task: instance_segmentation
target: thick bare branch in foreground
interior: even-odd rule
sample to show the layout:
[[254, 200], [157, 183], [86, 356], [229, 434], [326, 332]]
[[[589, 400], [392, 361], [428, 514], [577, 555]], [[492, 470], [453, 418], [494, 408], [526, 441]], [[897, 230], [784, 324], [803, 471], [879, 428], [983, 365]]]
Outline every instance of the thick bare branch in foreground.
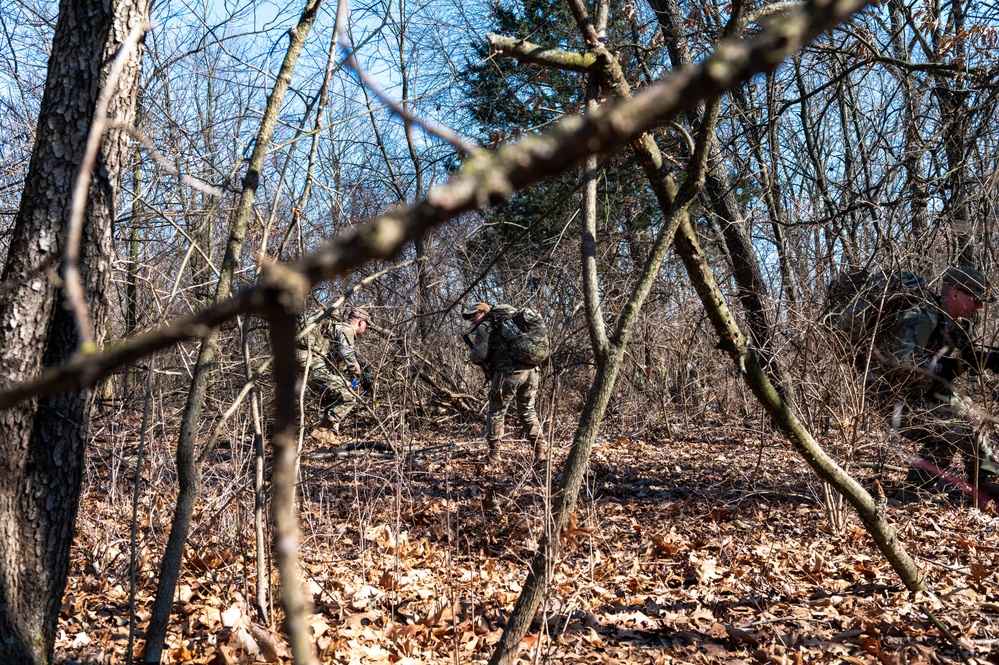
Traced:
[[[214, 364], [218, 354], [220, 331], [214, 327], [202, 339], [182, 415], [176, 450], [176, 461], [179, 490], [169, 536], [162, 560], [155, 599], [146, 633], [146, 644], [142, 660], [147, 663], [159, 663], [172, 609], [174, 592], [179, 577], [182, 558], [202, 480], [202, 468], [195, 451], [197, 434]], [[300, 55], [317, 16], [321, 0], [307, 0], [295, 28], [289, 31], [289, 43], [275, 83], [268, 98], [242, 184], [242, 191], [225, 247], [225, 252], [212, 300], [216, 303], [229, 296], [252, 216], [256, 192], [265, 163], [266, 152], [274, 132], [282, 106]], [[272, 302], [286, 300], [287, 279], [273, 281], [266, 277], [279, 271], [269, 269], [257, 282], [271, 285], [271, 298], [261, 304], [265, 316], [271, 312]], [[281, 578], [285, 586], [298, 584], [296, 576]], [[295, 653], [296, 662], [304, 662], [305, 654]], [[304, 281], [301, 275], [296, 274], [298, 281]]]
[[281, 582], [280, 600], [285, 613], [284, 628], [292, 647], [293, 658], [296, 665], [310, 665], [316, 662], [313, 645], [306, 619], [308, 603], [300, 583], [300, 573], [297, 561], [297, 551], [300, 542], [296, 503], [296, 485], [298, 450], [298, 389], [301, 373], [296, 340], [297, 324], [296, 317], [311, 287], [299, 274], [279, 265], [266, 268], [262, 281], [269, 283], [274, 297], [269, 306], [269, 316], [275, 380], [275, 412], [273, 446], [273, 496], [272, 509], [276, 532], [275, 547]]
[[491, 52], [514, 58], [523, 63], [529, 63], [564, 70], [585, 73], [589, 72], [598, 62], [597, 57], [592, 53], [578, 53], [549, 48], [534, 44], [522, 39], [516, 39], [491, 33], [486, 36]]

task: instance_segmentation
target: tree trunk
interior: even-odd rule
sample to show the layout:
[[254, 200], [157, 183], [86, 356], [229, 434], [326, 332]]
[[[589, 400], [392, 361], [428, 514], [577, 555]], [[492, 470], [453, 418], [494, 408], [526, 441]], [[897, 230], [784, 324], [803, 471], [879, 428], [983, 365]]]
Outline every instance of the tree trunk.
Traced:
[[[606, 358], [609, 344], [600, 303], [600, 294], [597, 258], [597, 169], [598, 161], [595, 155], [587, 158], [583, 168], [584, 191], [583, 216], [580, 244], [582, 288], [586, 315], [587, 326], [597, 367], [602, 366]], [[597, 106], [598, 83], [592, 79], [588, 85], [587, 113], [594, 110]]]
[[[750, 147], [753, 159], [758, 167], [757, 177], [770, 220], [784, 294], [789, 304], [793, 304], [798, 300], [790, 258], [783, 227], [788, 221], [783, 202], [781, 188], [777, 178], [777, 170], [764, 153], [765, 138], [761, 124], [751, 117], [752, 101], [747, 96], [742, 88], [735, 88], [729, 93], [732, 99], [742, 110], [739, 116], [742, 127], [752, 138]], [[767, 124], [766, 138], [771, 146], [777, 146], [776, 134], [775, 106], [772, 93], [772, 74], [767, 74], [767, 113], [771, 120]], [[774, 159], [774, 152], [770, 150], [770, 159]]]
[[[61, 364], [77, 351], [79, 335], [59, 285], [43, 268], [63, 253], [75, 174], [82, 160], [98, 97], [116, 51], [134, 26], [147, 17], [147, 0], [63, 1], [60, 6], [32, 156], [2, 280], [18, 286], [0, 306], [4, 326], [0, 332], [0, 372], [6, 382], [21, 381], [37, 373], [41, 367]], [[0, 542], [5, 543], [0, 554], [0, 663], [49, 663], [53, 652], [57, 621], [69, 565], [69, 554], [79, 496], [92, 401], [89, 390], [76, 389], [55, 397], [31, 401], [0, 413]], [[120, 174], [128, 154], [126, 137], [115, 129], [105, 134], [91, 180], [79, 259], [80, 276], [87, 295], [94, 331], [103, 331], [107, 314], [107, 292], [110, 281], [111, 238]], [[133, 51], [108, 108], [108, 117], [130, 125], [142, 54]]]
[[[981, 230], [973, 218], [968, 173], [968, 156], [973, 147], [969, 142], [969, 116], [967, 83], [961, 78], [937, 76], [936, 94], [939, 100], [940, 116], [944, 123], [942, 130], [944, 150], [947, 160], [947, 169], [944, 186], [946, 192], [944, 212], [952, 224], [955, 246], [952, 251], [956, 262], [980, 266]], [[943, 8], [936, 4], [937, 29], [933, 41], [937, 54], [948, 51], [950, 63], [960, 72], [966, 69], [967, 57], [967, 41], [965, 31], [964, 4], [962, 0], [955, 0], [949, 4], [950, 11], [946, 21], [940, 12]]]
[[[704, 194], [710, 211], [717, 219], [730, 257], [737, 290], [737, 296], [746, 313], [747, 321], [755, 346], [769, 356], [773, 345], [774, 311], [771, 297], [752, 243], [713, 130], [712, 129], [704, 189]], [[649, 4], [654, 11], [666, 42], [674, 70], [692, 66], [693, 62], [684, 37], [683, 18], [676, 0], [650, 0]], [[703, 113], [703, 104], [687, 113], [688, 121], [696, 129]], [[768, 368], [777, 383], [781, 383], [778, 368], [774, 364]]]
[[[921, 163], [922, 156], [925, 151], [919, 129], [919, 120], [922, 104], [921, 96], [915, 79], [909, 71], [903, 69], [898, 72], [899, 82], [904, 104], [904, 153], [903, 162], [907, 174], [906, 195], [908, 199], [912, 233], [921, 243], [929, 226], [926, 179]], [[889, 0], [888, 5], [892, 34], [892, 54], [898, 61], [907, 62], [911, 59], [911, 51], [904, 37], [905, 20], [902, 0]]]

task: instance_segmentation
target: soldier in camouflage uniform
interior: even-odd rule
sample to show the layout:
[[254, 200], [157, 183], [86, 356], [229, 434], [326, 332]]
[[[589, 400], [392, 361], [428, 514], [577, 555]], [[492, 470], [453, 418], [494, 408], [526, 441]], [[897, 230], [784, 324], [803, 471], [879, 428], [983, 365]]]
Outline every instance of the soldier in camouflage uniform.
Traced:
[[499, 304], [491, 308], [487, 303], [477, 302], [463, 310], [462, 317], [471, 323], [472, 328], [465, 336], [465, 341], [470, 347], [470, 361], [482, 367], [490, 384], [486, 434], [489, 462], [493, 463], [498, 460], [498, 443], [504, 432], [505, 414], [514, 400], [524, 435], [532, 445], [535, 462], [540, 463], [545, 459], [545, 444], [539, 419], [536, 412], [535, 405], [539, 384], [539, 372], [536, 366], [519, 365], [510, 358], [506, 343], [500, 335], [492, 314], [504, 308], [511, 314], [517, 311], [511, 305]]
[[356, 336], [363, 334], [367, 327], [368, 315], [364, 309], [356, 308], [349, 311], [346, 322], [339, 322], [327, 327], [325, 333], [313, 334], [309, 340], [313, 360], [309, 373], [308, 387], [322, 411], [322, 420], [310, 433], [311, 437], [322, 443], [333, 445], [339, 443], [340, 424], [356, 404], [358, 385], [364, 376], [354, 348]]
[[[907, 485], [918, 490], [932, 489], [941, 470], [946, 468], [956, 453], [961, 452], [968, 482], [980, 492], [979, 499], [999, 498], [999, 462], [990, 445], [985, 421], [969, 397], [954, 391], [953, 382], [968, 369], [979, 370], [986, 367], [996, 372], [995, 362], [988, 362], [990, 355], [972, 343], [973, 318], [988, 296], [987, 280], [980, 271], [970, 266], [959, 266], [946, 270], [939, 296], [932, 296], [900, 312], [893, 325], [880, 335], [876, 349], [883, 349], [868, 378], [874, 397], [883, 404], [891, 404], [891, 423], [903, 437], [920, 445], [921, 449], [907, 476]], [[911, 496], [911, 492], [903, 490], [901, 497]]]

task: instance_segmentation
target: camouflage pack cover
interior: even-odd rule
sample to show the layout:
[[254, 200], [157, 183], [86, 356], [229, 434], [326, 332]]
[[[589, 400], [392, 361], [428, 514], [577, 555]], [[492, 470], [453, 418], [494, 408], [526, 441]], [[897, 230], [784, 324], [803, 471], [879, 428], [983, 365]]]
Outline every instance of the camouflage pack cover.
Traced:
[[519, 310], [508, 304], [498, 304], [493, 307], [490, 313], [496, 324], [500, 335], [508, 348], [511, 359], [518, 364], [536, 366], [544, 362], [550, 356], [550, 345], [547, 328], [541, 315], [531, 308], [523, 308]]
[[826, 301], [822, 323], [838, 333], [847, 343], [856, 347], [866, 346], [877, 338], [884, 326], [891, 324], [902, 310], [928, 298], [924, 279], [917, 274], [907, 271], [891, 271], [875, 268], [865, 268], [845, 271], [828, 286], [826, 294]]

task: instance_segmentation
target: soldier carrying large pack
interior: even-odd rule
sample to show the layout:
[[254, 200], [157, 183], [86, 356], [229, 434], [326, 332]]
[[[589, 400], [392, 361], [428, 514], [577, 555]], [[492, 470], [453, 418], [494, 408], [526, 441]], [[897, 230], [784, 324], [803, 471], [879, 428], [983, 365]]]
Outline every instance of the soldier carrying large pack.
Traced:
[[865, 355], [862, 348], [856, 359], [868, 359], [860, 369], [866, 370], [866, 387], [873, 400], [887, 410], [891, 425], [905, 438], [922, 446], [907, 475], [905, 488], [896, 496], [907, 500], [916, 491], [932, 489], [957, 452], [962, 454], [967, 479], [980, 501], [999, 500], [999, 461], [989, 443], [987, 418], [968, 397], [955, 390], [953, 382], [968, 370], [999, 372], [999, 351], [983, 348], [974, 339], [974, 318], [986, 301], [995, 302], [984, 274], [972, 266], [950, 267], [944, 274], [939, 296], [926, 290], [922, 280], [906, 272], [896, 276], [878, 271], [863, 282], [854, 276], [833, 285], [831, 291], [853, 280], [854, 298], [846, 305], [832, 310], [827, 319], [846, 334], [846, 339], [856, 341], [858, 331], [865, 331], [873, 342]]
[[470, 349], [470, 361], [483, 368], [490, 383], [486, 435], [488, 450], [488, 461], [492, 463], [498, 461], [498, 443], [504, 432], [505, 413], [514, 400], [525, 437], [532, 445], [535, 463], [543, 462], [545, 458], [545, 444], [535, 405], [539, 384], [538, 365], [548, 358], [549, 348], [547, 330], [541, 317], [533, 310], [526, 308], [519, 310], [508, 304], [491, 305], [478, 301], [462, 311], [462, 317], [470, 322], [473, 328], [462, 337]]

